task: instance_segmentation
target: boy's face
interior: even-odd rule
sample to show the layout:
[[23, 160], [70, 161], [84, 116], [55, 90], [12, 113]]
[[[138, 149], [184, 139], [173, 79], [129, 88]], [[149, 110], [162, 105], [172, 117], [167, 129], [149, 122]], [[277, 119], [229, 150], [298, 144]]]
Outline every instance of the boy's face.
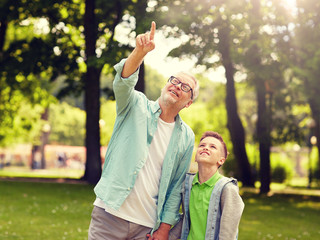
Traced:
[[207, 165], [211, 167], [214, 166], [218, 168], [219, 166], [223, 165], [223, 164], [225, 160], [224, 154], [224, 150], [221, 142], [217, 138], [211, 137], [205, 137], [199, 144], [196, 154], [195, 160], [198, 164]]

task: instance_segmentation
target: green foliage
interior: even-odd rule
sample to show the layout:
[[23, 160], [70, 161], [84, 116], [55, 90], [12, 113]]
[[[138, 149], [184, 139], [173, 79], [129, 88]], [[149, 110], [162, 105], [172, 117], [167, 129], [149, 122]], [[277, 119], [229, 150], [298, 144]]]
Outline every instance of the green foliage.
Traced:
[[[181, 47], [172, 51], [170, 55], [183, 56], [195, 56], [199, 64], [209, 67], [221, 66], [223, 60], [219, 48], [220, 37], [224, 29], [230, 29], [229, 42], [231, 59], [234, 63], [238, 112], [246, 130], [246, 142], [255, 145], [256, 139], [257, 101], [254, 86], [265, 86], [268, 111], [272, 116], [270, 128], [274, 146], [289, 141], [295, 141], [302, 145], [310, 130], [307, 126], [307, 120], [312, 115], [318, 121], [320, 115], [319, 80], [319, 5], [317, 0], [297, 0], [297, 15], [293, 15], [289, 12], [285, 1], [261, 1], [259, 14], [252, 11], [253, 1], [159, 1], [155, 2], [118, 0], [106, 1], [96, 1], [95, 20], [86, 22], [93, 25], [97, 35], [93, 51], [96, 55], [88, 60], [88, 65], [103, 68], [102, 87], [108, 98], [113, 96], [111, 90], [114, 70], [112, 66], [129, 53], [132, 48], [135, 35], [149, 29], [150, 17], [154, 17], [165, 35], [177, 37], [184, 36]], [[87, 70], [85, 37], [89, 37], [84, 29], [85, 0], [33, 1], [29, 0], [19, 1], [2, 0], [0, 6], [0, 146], [8, 145], [14, 142], [36, 142], [43, 124], [39, 119], [44, 109], [52, 103], [51, 94], [62, 99], [71, 93], [80, 98], [69, 97], [68, 102], [83, 109], [82, 99], [84, 87], [84, 74]], [[233, 147], [226, 127], [225, 84], [213, 84], [199, 75], [201, 90], [200, 97], [187, 111], [182, 111], [183, 119], [194, 129], [196, 136], [196, 144], [204, 130], [214, 130], [220, 132], [226, 140], [230, 153]], [[77, 145], [83, 145], [85, 116], [82, 112], [63, 105], [60, 110], [53, 109], [54, 122], [52, 124], [51, 141]], [[115, 110], [114, 103], [102, 100], [101, 118], [106, 122], [101, 128], [101, 142], [104, 146], [109, 142], [115, 118]], [[146, 96], [156, 101], [166, 80], [163, 76], [147, 66], [146, 71]], [[236, 168], [232, 161], [228, 161], [224, 167], [227, 169]], [[114, 33], [121, 29], [127, 33], [122, 35]], [[254, 149], [253, 159], [260, 154]], [[251, 164], [257, 162], [250, 158]], [[228, 159], [234, 159], [231, 154]]]
[[101, 103], [101, 111], [100, 130], [101, 146], [107, 146], [111, 138], [112, 132], [113, 134], [113, 129], [116, 117], [116, 105], [115, 101], [108, 101], [102, 98]]
[[5, 122], [0, 129], [0, 136], [3, 136], [0, 146], [8, 146], [23, 143], [31, 143], [36, 145], [40, 145], [40, 135], [44, 125], [49, 124], [50, 128], [49, 143], [53, 144], [57, 144], [77, 146], [84, 146], [85, 126], [85, 112], [77, 108], [71, 106], [64, 102], [60, 103], [54, 103], [50, 104], [49, 115], [49, 121], [41, 120], [41, 115], [44, 111], [44, 108], [39, 105], [32, 105], [26, 100], [22, 99], [19, 103], [19, 107], [16, 114], [14, 115], [13, 120], [10, 125], [4, 126]]
[[76, 146], [83, 146], [85, 138], [85, 112], [77, 108], [71, 106], [64, 102], [57, 104], [51, 104], [49, 112], [49, 122], [51, 129], [49, 139], [50, 144], [58, 144]]
[[[294, 150], [295, 146], [292, 142], [284, 145], [280, 145], [272, 148], [270, 156], [271, 166], [271, 177], [273, 182], [287, 182], [291, 180], [295, 175], [296, 171], [295, 170], [295, 162], [297, 157], [301, 158], [301, 168], [304, 172], [308, 172], [308, 166], [304, 164], [307, 163], [306, 159], [308, 155], [295, 151]], [[258, 174], [260, 165], [259, 148], [258, 144], [248, 144], [247, 142], [246, 147], [251, 166], [253, 171], [254, 176], [258, 181], [259, 177]]]
[[221, 83], [215, 83], [208, 80], [209, 79], [198, 78], [200, 85], [200, 93], [199, 98], [187, 109], [182, 110], [180, 114], [182, 118], [193, 130], [196, 136], [196, 143], [199, 143], [200, 138], [203, 132], [210, 130], [219, 132], [224, 138], [227, 138], [228, 134], [226, 127], [226, 111], [224, 103], [224, 85]]
[[147, 97], [151, 100], [155, 100], [154, 101], [158, 99], [161, 93], [162, 88], [165, 86], [167, 80], [164, 76], [157, 72], [157, 70], [153, 69], [149, 66], [145, 65], [145, 93]]
[[295, 151], [294, 150], [294, 146], [291, 142], [291, 144], [282, 145], [278, 147], [274, 148], [276, 150], [271, 153], [271, 172], [272, 180], [274, 180], [274, 182], [282, 182], [286, 180], [289, 181], [295, 174], [295, 166], [294, 166], [296, 157], [299, 157], [299, 153]]
[[314, 173], [313, 173], [315, 178], [319, 181], [320, 179], [320, 169], [319, 168], [315, 170]]
[[[39, 141], [36, 136], [40, 136], [40, 130], [43, 123], [37, 124], [40, 120], [36, 120], [36, 116], [40, 118], [41, 114], [35, 109], [44, 109], [54, 100], [50, 94], [50, 82], [63, 72], [67, 72], [77, 68], [76, 55], [78, 54], [76, 46], [70, 46], [73, 48], [64, 49], [55, 37], [64, 35], [64, 32], [57, 29], [60, 7], [69, 1], [58, 1], [54, 4], [48, 2], [28, 1], [3, 1], [0, 7], [0, 11], [7, 13], [1, 15], [1, 37], [0, 42], [5, 44], [0, 45], [0, 145], [6, 145], [12, 143], [12, 137], [15, 136], [14, 140], [16, 143], [28, 141], [35, 143]], [[23, 117], [24, 105], [30, 106], [30, 113], [28, 117]], [[34, 128], [38, 129], [39, 133], [31, 132]], [[7, 134], [11, 131], [15, 131], [14, 134]], [[52, 18], [45, 18], [46, 14]], [[22, 137], [15, 137], [18, 133]]]
[[283, 167], [278, 165], [277, 167], [276, 165], [276, 167], [272, 169], [271, 178], [273, 182], [282, 183], [287, 179], [286, 169]]
[[33, 106], [25, 100], [23, 96], [16, 96], [10, 100], [11, 104], [15, 101], [14, 106], [10, 106], [15, 112], [14, 117], [9, 115], [3, 116], [3, 121], [0, 122], [0, 146], [8, 146], [17, 144], [22, 143], [32, 143], [38, 140], [41, 129], [43, 124], [40, 119], [41, 114], [44, 110], [40, 105]]

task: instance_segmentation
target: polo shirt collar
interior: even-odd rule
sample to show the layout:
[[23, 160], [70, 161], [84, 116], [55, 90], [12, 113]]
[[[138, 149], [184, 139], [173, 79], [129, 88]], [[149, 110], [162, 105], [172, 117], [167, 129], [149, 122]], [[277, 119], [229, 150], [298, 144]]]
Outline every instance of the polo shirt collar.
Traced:
[[[221, 176], [221, 174], [217, 171], [210, 179], [203, 183], [204, 184], [205, 184], [210, 187], [213, 187], [220, 178]], [[199, 183], [199, 178], [198, 173], [199, 175], [198, 171], [197, 173], [193, 180], [192, 185], [198, 184], [201, 185], [200, 181]]]

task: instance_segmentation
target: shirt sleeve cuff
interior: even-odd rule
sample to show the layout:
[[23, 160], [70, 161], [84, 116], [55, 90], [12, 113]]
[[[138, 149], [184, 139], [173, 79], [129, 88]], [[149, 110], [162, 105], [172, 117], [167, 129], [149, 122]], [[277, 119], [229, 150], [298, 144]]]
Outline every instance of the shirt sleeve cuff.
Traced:
[[119, 78], [126, 83], [126, 84], [135, 86], [138, 80], [138, 76], [140, 67], [132, 74], [128, 77], [126, 78], [122, 78], [121, 75], [124, 65], [127, 59], [126, 57], [125, 59], [123, 59], [118, 63], [114, 66], [114, 68], [116, 71], [116, 77]]
[[179, 215], [173, 214], [174, 213], [170, 213], [166, 212], [168, 213], [163, 213], [163, 215], [161, 221], [162, 222], [172, 225], [175, 225], [179, 220]]

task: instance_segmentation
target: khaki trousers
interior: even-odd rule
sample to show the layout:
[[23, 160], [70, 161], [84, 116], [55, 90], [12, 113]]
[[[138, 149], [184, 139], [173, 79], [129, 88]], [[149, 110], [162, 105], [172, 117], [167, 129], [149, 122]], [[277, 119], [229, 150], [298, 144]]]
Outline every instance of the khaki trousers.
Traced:
[[94, 206], [92, 213], [88, 236], [88, 240], [132, 240], [143, 240], [147, 239], [146, 235], [151, 232], [151, 228], [139, 225], [125, 220], [108, 213], [104, 209]]

